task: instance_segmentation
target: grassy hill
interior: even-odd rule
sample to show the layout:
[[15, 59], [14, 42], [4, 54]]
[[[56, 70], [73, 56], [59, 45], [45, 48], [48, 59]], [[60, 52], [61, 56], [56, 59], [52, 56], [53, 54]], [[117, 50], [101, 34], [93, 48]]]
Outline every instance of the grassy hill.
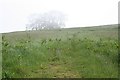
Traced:
[[8, 77], [17, 78], [64, 78], [117, 78], [118, 76], [118, 47], [119, 49], [118, 40], [118, 26], [116, 25], [105, 25], [101, 26], [88, 27], [72, 28], [66, 28], [53, 30], [49, 30], [29, 31], [16, 32], [8, 33], [3, 33], [2, 38], [3, 39], [2, 46], [2, 57], [3, 59], [2, 64], [3, 62], [2, 71], [2, 77], [4, 78]]

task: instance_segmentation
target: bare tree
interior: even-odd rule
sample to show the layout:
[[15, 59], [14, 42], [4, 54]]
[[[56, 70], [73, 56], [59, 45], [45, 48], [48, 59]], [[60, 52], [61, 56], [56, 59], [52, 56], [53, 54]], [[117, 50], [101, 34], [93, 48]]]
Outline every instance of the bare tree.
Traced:
[[27, 28], [28, 27], [31, 29], [41, 30], [42, 29], [51, 29], [62, 28], [60, 27], [65, 26], [65, 23], [66, 17], [62, 12], [56, 11], [50, 11], [48, 12], [47, 12], [43, 14], [37, 14], [31, 15], [29, 20], [29, 24], [27, 24]]

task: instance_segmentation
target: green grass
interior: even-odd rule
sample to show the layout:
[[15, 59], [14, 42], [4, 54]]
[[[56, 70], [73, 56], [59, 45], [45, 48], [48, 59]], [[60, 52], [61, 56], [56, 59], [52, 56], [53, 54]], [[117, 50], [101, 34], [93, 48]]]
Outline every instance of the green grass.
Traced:
[[84, 78], [117, 78], [118, 76], [118, 47], [119, 49], [118, 42], [118, 30], [116, 26], [108, 27], [102, 26], [104, 27], [79, 28], [67, 29], [55, 30], [31, 31], [27, 36], [26, 32], [19, 32], [3, 34], [2, 51], [2, 77], [5, 78], [9, 77], [16, 78]]
[[2, 34], [0, 34], [0, 79], [2, 79]]

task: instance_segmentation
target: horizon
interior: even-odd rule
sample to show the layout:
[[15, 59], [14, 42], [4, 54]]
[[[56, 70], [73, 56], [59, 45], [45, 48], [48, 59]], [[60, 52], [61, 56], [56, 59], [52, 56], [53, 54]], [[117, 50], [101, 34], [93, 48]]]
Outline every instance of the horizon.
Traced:
[[[106, 26], [117, 25], [119, 24], [109, 24], [105, 25], [101, 25], [91, 26], [79, 27], [64, 27], [59, 29], [68, 29], [81, 28], [86, 28], [91, 27], [89, 28], [95, 27]], [[19, 31], [13, 31], [1, 33], [0, 34], [9, 33], [19, 32], [32, 31], [41, 31], [39, 30], [21, 30]], [[41, 30], [45, 30], [47, 29], [43, 29]], [[52, 30], [54, 30], [53, 28]]]
[[85, 0], [84, 1], [74, 0], [69, 1], [67, 0], [50, 0], [52, 1], [46, 0], [42, 1], [42, 0], [7, 0], [1, 0], [0, 3], [0, 12], [1, 10], [0, 17], [0, 33], [14, 32], [17, 31], [24, 31], [26, 30], [26, 26], [25, 26], [28, 22], [28, 18], [31, 14], [38, 13], [43, 13], [48, 11], [55, 10], [63, 12], [68, 18], [67, 22], [66, 20], [66, 25], [64, 28], [84, 27], [93, 26], [105, 25], [114, 24], [118, 24], [118, 1], [120, 0], [113, 1], [115, 0], [102, 0], [98, 1], [94, 0], [89, 1]]

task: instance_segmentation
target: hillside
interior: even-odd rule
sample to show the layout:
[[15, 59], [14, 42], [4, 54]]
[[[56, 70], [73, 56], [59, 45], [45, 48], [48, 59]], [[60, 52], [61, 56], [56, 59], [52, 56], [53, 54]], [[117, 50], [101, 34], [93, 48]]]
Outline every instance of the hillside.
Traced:
[[35, 31], [37, 30], [32, 31], [28, 32], [30, 31], [25, 32], [27, 31], [22, 31], [7, 33], [3, 33], [3, 35], [5, 34], [9, 40], [15, 39], [13, 40], [22, 39], [26, 39], [29, 35], [31, 38], [31, 40], [45, 39], [50, 38], [54, 38], [52, 39], [59, 38], [66, 39], [66, 38], [71, 36], [73, 34], [77, 34], [78, 32], [78, 36], [81, 38], [89, 37], [91, 39], [99, 39], [100, 37], [103, 38], [103, 37], [106, 38], [112, 38], [117, 39], [118, 37], [118, 25], [116, 24], [112, 25], [104, 25], [100, 26], [86, 27], [69, 28], [65, 28], [54, 30], [41, 30]]
[[2, 77], [5, 78], [117, 78], [118, 76], [118, 47], [119, 49], [118, 40], [118, 26], [116, 25], [106, 25], [102, 26], [87, 27], [73, 28], [69, 28], [54, 30], [48, 30], [32, 31], [28, 32], [24, 31], [21, 32], [3, 33], [2, 38], [2, 67]]

